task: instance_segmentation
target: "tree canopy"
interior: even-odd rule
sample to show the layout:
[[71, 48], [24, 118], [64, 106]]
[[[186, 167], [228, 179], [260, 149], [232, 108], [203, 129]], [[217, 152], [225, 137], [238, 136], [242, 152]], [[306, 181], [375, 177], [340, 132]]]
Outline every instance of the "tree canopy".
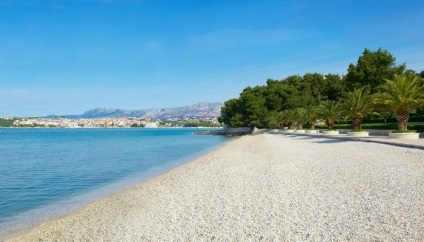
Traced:
[[268, 79], [265, 86], [247, 87], [241, 92], [239, 98], [231, 99], [225, 102], [221, 112], [221, 121], [233, 127], [246, 126], [264, 128], [273, 128], [282, 122], [282, 118], [281, 111], [283, 110], [311, 106], [317, 106], [321, 101], [332, 100], [330, 101], [338, 100], [343, 96], [346, 90], [343, 78], [339, 75], [331, 74], [325, 75], [317, 73], [308, 73], [303, 76], [296, 75], [290, 76], [282, 80], [278, 80]]
[[372, 51], [366, 48], [361, 56], [359, 57], [356, 65], [350, 64], [348, 68], [348, 72], [346, 77], [346, 81], [349, 89], [352, 90], [355, 88], [359, 88], [367, 85], [371, 87], [373, 93], [379, 85], [383, 84], [385, 79], [392, 79], [395, 74], [400, 74], [404, 72], [406, 68], [405, 64], [396, 66], [395, 62], [396, 58], [392, 56], [392, 54], [387, 51], [380, 48], [376, 51]]
[[405, 64], [400, 65], [396, 65], [394, 57], [387, 51], [380, 48], [376, 51], [365, 49], [361, 56], [359, 57], [356, 65], [350, 64], [347, 70], [348, 72], [346, 76], [342, 76], [335, 74], [307, 73], [303, 75], [292, 75], [280, 80], [268, 79], [265, 85], [253, 87], [247, 87], [241, 92], [239, 97], [231, 99], [225, 102], [221, 110], [221, 114], [220, 121], [232, 127], [238, 127], [279, 128], [284, 123], [290, 122], [289, 117], [294, 116], [287, 112], [282, 111], [308, 107], [305, 115], [309, 116], [309, 125], [313, 128], [314, 114], [310, 112], [324, 103], [344, 102], [354, 89], [369, 90], [361, 94], [368, 95], [377, 92], [386, 79], [393, 79], [397, 73], [416, 78], [418, 83], [424, 83], [424, 71], [417, 73], [411, 70], [406, 70]]
[[417, 77], [413, 77], [405, 75], [395, 75], [392, 80], [386, 79], [386, 83], [381, 86], [381, 91], [374, 94], [374, 105], [379, 108], [385, 111], [394, 111], [397, 115], [398, 123], [399, 125], [398, 130], [407, 130], [407, 124], [410, 112], [424, 105], [424, 86], [420, 85]]
[[341, 105], [341, 109], [342, 115], [347, 119], [351, 119], [355, 130], [361, 130], [362, 119], [373, 112], [372, 99], [370, 95], [370, 90], [369, 86], [364, 86], [358, 89], [355, 89], [347, 94], [343, 101]]

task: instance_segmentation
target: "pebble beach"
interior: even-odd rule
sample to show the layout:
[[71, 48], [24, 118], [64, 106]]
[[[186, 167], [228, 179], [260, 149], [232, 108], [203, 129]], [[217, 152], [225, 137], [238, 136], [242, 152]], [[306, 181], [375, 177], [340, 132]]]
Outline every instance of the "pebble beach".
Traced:
[[381, 144], [338, 140], [303, 136], [291, 137], [278, 134], [263, 134], [236, 138], [218, 149], [142, 184], [89, 205], [75, 213], [40, 225], [25, 234], [10, 241], [424, 241], [424, 151]]

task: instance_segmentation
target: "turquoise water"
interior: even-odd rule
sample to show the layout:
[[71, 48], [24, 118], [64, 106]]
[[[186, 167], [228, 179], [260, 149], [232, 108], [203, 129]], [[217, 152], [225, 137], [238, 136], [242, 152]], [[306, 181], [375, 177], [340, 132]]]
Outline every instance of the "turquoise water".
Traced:
[[71, 212], [80, 207], [101, 197], [125, 189], [190, 160], [224, 143], [228, 138], [220, 136], [213, 136], [191, 135], [196, 129], [0, 129], [0, 233], [22, 226], [30, 226], [52, 217]]

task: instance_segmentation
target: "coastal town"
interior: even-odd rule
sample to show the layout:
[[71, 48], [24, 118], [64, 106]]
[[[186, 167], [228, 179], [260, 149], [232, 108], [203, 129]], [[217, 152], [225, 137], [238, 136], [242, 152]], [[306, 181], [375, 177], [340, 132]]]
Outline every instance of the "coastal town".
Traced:
[[127, 128], [148, 128], [171, 127], [221, 127], [217, 117], [193, 117], [179, 118], [157, 119], [131, 117], [113, 118], [102, 118], [80, 119], [73, 119], [58, 117], [54, 118], [4, 118], [1, 120], [9, 120], [9, 127], [30, 127], [53, 128]]

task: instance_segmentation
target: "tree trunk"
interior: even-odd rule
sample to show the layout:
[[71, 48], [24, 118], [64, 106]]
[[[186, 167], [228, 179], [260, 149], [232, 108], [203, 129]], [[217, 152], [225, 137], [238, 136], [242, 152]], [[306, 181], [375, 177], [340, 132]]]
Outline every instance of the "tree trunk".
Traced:
[[314, 130], [315, 128], [315, 122], [310, 122], [310, 126], [309, 129]]
[[294, 123], [294, 129], [298, 130], [299, 129], [299, 125], [296, 121], [296, 123]]
[[328, 127], [329, 130], [333, 130], [334, 125], [334, 121], [330, 120], [328, 120], [328, 125], [329, 129]]
[[398, 126], [398, 130], [407, 130], [407, 124], [409, 117], [409, 113], [411, 113], [407, 110], [399, 110], [396, 112], [397, 116]]
[[291, 122], [289, 122], [288, 125], [289, 129], [294, 129], [294, 124]]
[[352, 121], [353, 126], [355, 131], [361, 130], [362, 118], [353, 118]]

